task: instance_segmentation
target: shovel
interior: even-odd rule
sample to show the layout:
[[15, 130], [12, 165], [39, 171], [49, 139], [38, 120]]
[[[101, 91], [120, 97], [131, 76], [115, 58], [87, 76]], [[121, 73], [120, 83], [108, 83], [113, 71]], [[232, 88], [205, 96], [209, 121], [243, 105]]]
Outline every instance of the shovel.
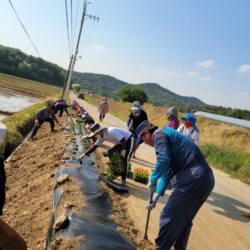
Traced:
[[[151, 210], [148, 210], [146, 222], [145, 230], [144, 237], [143, 238], [147, 240], [148, 240], [148, 234], [147, 236], [148, 228], [149, 221]], [[152, 203], [153, 197], [153, 193], [151, 193], [150, 196], [150, 203]]]

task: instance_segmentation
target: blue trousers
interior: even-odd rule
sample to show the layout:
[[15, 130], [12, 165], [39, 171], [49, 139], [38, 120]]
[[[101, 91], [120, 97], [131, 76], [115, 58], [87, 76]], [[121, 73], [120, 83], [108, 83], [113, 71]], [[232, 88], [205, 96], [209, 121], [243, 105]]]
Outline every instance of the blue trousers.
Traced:
[[160, 228], [158, 236], [155, 241], [156, 245], [156, 249], [163, 250], [169, 250], [173, 245], [176, 250], [185, 250], [187, 245], [189, 236], [191, 231], [192, 223], [195, 216], [199, 210], [210, 194], [214, 186], [214, 179], [213, 174], [211, 170], [209, 170], [200, 177], [195, 180], [183, 189], [184, 188], [178, 188], [174, 190], [166, 204], [161, 213], [160, 220]]

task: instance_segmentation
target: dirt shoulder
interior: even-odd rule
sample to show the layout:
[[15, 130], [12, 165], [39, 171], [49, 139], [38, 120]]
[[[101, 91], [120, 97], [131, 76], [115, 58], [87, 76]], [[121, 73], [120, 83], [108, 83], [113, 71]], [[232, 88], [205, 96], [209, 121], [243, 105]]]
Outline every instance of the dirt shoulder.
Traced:
[[52, 198], [55, 185], [55, 179], [54, 175], [61, 160], [63, 149], [63, 144], [69, 140], [70, 132], [63, 130], [62, 127], [56, 126], [56, 133], [51, 133], [49, 126], [46, 122], [37, 133], [37, 140], [32, 141], [28, 140], [24, 141], [21, 145], [11, 156], [5, 166], [7, 178], [7, 194], [3, 220], [16, 229], [24, 238], [27, 243], [29, 249], [43, 249], [44, 240], [47, 233], [50, 221], [52, 208]]

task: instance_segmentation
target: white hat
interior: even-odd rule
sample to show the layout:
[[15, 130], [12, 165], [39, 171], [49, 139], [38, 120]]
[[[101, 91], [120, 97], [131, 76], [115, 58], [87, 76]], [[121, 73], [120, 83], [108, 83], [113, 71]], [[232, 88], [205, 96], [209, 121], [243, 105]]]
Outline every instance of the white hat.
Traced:
[[7, 131], [7, 127], [2, 123], [0, 123], [0, 142], [4, 141], [4, 139], [6, 135]]
[[90, 127], [90, 131], [91, 131], [87, 136], [87, 138], [91, 138], [96, 135], [96, 134], [102, 130], [104, 129], [97, 123], [95, 124]]

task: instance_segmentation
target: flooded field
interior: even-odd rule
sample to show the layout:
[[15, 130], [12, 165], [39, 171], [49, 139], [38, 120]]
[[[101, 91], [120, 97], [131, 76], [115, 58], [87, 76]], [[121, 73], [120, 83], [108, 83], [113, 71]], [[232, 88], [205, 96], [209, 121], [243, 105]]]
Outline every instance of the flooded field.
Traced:
[[6, 112], [17, 112], [35, 103], [39, 102], [39, 99], [37, 98], [21, 94], [21, 93], [11, 91], [11, 92], [3, 88], [0, 88], [0, 120], [6, 117], [5, 111]]

